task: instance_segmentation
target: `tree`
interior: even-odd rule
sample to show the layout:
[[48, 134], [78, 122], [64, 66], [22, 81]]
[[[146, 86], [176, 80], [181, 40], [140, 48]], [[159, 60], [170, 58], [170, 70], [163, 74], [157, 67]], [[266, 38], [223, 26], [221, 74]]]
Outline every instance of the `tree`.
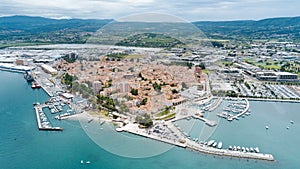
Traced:
[[72, 82], [78, 78], [75, 76], [73, 76], [67, 73], [65, 73], [63, 77], [63, 83], [67, 85], [72, 85]]
[[200, 63], [199, 66], [199, 68], [200, 66], [203, 71], [205, 68], [206, 68], [204, 63]]
[[175, 89], [173, 89], [172, 92], [172, 94], [177, 94], [179, 92]]
[[138, 94], [138, 89], [136, 89], [132, 88], [130, 92], [132, 93], [130, 94], [137, 96]]
[[251, 89], [250, 85], [246, 82], [244, 83], [247, 88], [250, 89]]
[[191, 69], [193, 65], [193, 63], [187, 62], [187, 65], [189, 69]]
[[161, 86], [155, 82], [153, 85], [153, 87], [156, 91], [160, 91], [161, 90]]
[[151, 115], [144, 113], [146, 114], [136, 116], [135, 121], [136, 119], [136, 122], [148, 128], [152, 126], [153, 124], [153, 122], [150, 116]]
[[140, 104], [141, 105], [146, 105], [147, 103], [148, 98], [147, 100], [147, 98], [143, 98]]

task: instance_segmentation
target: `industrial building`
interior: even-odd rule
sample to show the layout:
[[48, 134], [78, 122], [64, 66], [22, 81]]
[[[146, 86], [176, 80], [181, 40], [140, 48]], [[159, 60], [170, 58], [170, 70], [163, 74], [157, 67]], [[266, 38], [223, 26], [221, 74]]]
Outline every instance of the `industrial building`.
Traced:
[[54, 75], [58, 73], [57, 70], [56, 70], [50, 66], [45, 64], [42, 64], [41, 67], [43, 70], [44, 71], [47, 73], [50, 73], [48, 74]]
[[296, 74], [291, 73], [287, 72], [273, 72], [267, 71], [269, 72], [256, 72], [256, 75], [257, 79], [266, 81], [270, 81], [287, 82], [295, 82], [299, 81], [298, 79], [298, 75]]

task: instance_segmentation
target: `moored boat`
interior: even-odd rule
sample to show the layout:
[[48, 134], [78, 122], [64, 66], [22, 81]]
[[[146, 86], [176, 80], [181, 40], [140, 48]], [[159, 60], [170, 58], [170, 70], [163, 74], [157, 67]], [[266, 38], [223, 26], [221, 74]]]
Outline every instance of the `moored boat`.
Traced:
[[38, 89], [42, 87], [37, 83], [38, 82], [33, 81], [31, 86], [33, 90], [34, 89]]
[[217, 146], [218, 149], [222, 149], [222, 142], [219, 142]]
[[212, 146], [212, 147], [216, 147], [217, 146], [217, 142], [214, 142]]
[[215, 140], [211, 140], [209, 141], [208, 141], [207, 145], [210, 146], [212, 146], [214, 144]]
[[257, 153], [261, 152], [260, 151], [258, 147], [257, 147], [253, 149], [255, 150], [254, 151]]

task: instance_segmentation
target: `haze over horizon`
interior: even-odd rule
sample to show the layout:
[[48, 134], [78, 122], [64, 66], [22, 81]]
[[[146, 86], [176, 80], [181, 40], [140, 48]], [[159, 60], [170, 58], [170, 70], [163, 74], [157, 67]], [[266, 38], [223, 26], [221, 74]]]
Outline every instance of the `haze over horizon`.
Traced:
[[114, 0], [110, 1], [106, 0], [84, 0], [80, 1], [72, 0], [54, 0], [50, 1], [28, 0], [24, 1], [18, 0], [2, 0], [0, 8], [0, 16], [24, 15], [31, 16], [38, 16], [57, 19], [66, 18], [95, 19], [116, 19], [128, 16], [128, 15], [153, 12], [154, 13], [161, 13], [170, 15], [174, 15], [188, 21], [217, 21], [240, 20], [257, 20], [276, 17], [287, 17], [300, 16], [300, 12], [298, 8], [300, 5], [300, 1], [294, 0], [288, 0], [284, 1], [276, 0], [259, 0], [255, 1], [251, 0], [196, 0], [176, 1], [166, 0], [162, 1], [156, 0]]

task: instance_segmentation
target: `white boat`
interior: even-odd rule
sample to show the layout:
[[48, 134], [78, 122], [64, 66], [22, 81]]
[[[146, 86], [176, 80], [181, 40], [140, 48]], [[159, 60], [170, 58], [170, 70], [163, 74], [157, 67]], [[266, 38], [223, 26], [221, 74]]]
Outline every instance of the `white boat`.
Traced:
[[237, 147], [235, 146], [233, 146], [233, 150], [236, 151], [237, 149]]
[[287, 126], [286, 129], [289, 129], [289, 126]]
[[246, 152], [249, 152], [250, 151], [248, 147], [246, 147]]
[[260, 151], [258, 147], [257, 147], [253, 149], [255, 150], [254, 151], [257, 153], [261, 152]]
[[80, 162], [82, 165], [84, 163], [82, 159]]
[[246, 151], [245, 147], [242, 147], [241, 151], [242, 149], [242, 152], [246, 152]]
[[237, 146], [237, 150], [239, 151], [241, 149], [240, 146]]
[[232, 146], [229, 146], [229, 150], [232, 150], [233, 149]]
[[217, 142], [214, 142], [212, 146], [212, 147], [216, 147], [217, 146]]
[[264, 127], [268, 130], [269, 128], [269, 126]]
[[54, 108], [50, 110], [52, 112], [50, 113], [55, 113], [56, 112]]
[[212, 140], [208, 141], [207, 145], [210, 146], [214, 144], [215, 140]]
[[253, 147], [250, 147], [250, 152], [254, 152], [254, 151]]
[[87, 160], [86, 164], [90, 164], [92, 162], [88, 161]]
[[294, 124], [294, 121], [291, 120], [290, 123], [293, 124]]
[[222, 142], [219, 142], [217, 146], [218, 149], [222, 149]]

